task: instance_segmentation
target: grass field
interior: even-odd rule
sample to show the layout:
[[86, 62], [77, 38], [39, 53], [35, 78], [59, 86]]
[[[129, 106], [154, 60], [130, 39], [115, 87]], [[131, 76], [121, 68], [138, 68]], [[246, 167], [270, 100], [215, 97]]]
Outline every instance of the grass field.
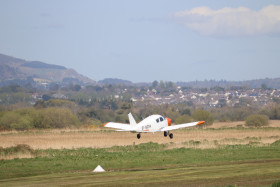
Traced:
[[[95, 185], [128, 186], [134, 185], [145, 186], [155, 185], [160, 186], [227, 186], [231, 185], [244, 186], [270, 186], [274, 183], [280, 182], [280, 121], [274, 121], [266, 128], [244, 128], [239, 125], [243, 122], [229, 123], [216, 123], [211, 128], [205, 129], [192, 128], [174, 132], [174, 140], [167, 139], [161, 134], [143, 134], [140, 140], [136, 139], [135, 134], [110, 131], [81, 129], [77, 130], [60, 130], [17, 132], [4, 132], [0, 134], [0, 182], [0, 186], [36, 186], [40, 185], [53, 186], [65, 185], [70, 186], [91, 186]], [[90, 172], [99, 164], [108, 172], [102, 173], [94, 173]]]
[[136, 170], [100, 173], [80, 172], [59, 173], [26, 177], [8, 179], [0, 181], [2, 185], [11, 186], [56, 186], [64, 185], [69, 186], [99, 186], [103, 185], [110, 186], [168, 186], [228, 186], [232, 185], [245, 186], [269, 186], [274, 183], [280, 176], [280, 169], [279, 161], [271, 161], [269, 162], [233, 163], [226, 165], [185, 166], [180, 168], [156, 169]]

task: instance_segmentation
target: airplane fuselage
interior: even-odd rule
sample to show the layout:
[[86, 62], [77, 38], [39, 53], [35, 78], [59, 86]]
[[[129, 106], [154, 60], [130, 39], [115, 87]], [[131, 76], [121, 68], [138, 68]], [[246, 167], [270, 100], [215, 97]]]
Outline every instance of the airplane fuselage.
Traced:
[[165, 127], [168, 126], [168, 122], [167, 119], [160, 115], [151, 115], [140, 122], [136, 125], [135, 130], [137, 132], [158, 132]]

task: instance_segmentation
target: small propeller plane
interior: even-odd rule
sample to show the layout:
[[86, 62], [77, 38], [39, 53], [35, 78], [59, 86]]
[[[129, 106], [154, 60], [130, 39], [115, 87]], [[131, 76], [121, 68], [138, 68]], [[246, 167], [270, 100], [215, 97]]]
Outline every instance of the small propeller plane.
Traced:
[[200, 121], [182, 124], [172, 125], [171, 127], [171, 120], [170, 118], [166, 118], [160, 115], [152, 115], [148, 117], [141, 121], [142, 122], [136, 123], [136, 122], [131, 113], [129, 113], [128, 116], [130, 124], [119, 123], [113, 122], [109, 122], [104, 125], [106, 127], [117, 129], [119, 129], [115, 131], [129, 131], [134, 133], [138, 133], [136, 138], [140, 139], [141, 137], [141, 133], [145, 133], [152, 132], [152, 133], [157, 132], [164, 132], [165, 137], [169, 136], [171, 140], [173, 137], [173, 134], [169, 131], [198, 125], [205, 123], [205, 121]]

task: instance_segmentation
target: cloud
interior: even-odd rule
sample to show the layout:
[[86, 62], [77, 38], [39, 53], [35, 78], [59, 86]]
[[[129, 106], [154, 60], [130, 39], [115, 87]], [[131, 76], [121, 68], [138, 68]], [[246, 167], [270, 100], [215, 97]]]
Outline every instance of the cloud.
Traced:
[[213, 10], [208, 7], [199, 7], [188, 10], [176, 12], [172, 14], [172, 18], [173, 17], [181, 22], [188, 28], [196, 31], [203, 35], [216, 36], [246, 36], [257, 35], [276, 34], [280, 34], [280, 6], [271, 5], [265, 7], [258, 11], [252, 10], [248, 8], [243, 7], [235, 8], [231, 8], [227, 7], [217, 10]]

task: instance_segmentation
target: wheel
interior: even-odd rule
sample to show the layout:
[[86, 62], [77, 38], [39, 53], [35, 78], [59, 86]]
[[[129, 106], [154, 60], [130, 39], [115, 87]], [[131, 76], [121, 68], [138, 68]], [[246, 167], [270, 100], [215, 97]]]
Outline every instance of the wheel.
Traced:
[[164, 131], [164, 137], [167, 137], [168, 134], [167, 131]]
[[137, 138], [140, 139], [141, 137], [140, 132], [138, 135], [137, 133]]
[[173, 134], [171, 134], [173, 133], [169, 134], [170, 139], [174, 138], [173, 137]]

